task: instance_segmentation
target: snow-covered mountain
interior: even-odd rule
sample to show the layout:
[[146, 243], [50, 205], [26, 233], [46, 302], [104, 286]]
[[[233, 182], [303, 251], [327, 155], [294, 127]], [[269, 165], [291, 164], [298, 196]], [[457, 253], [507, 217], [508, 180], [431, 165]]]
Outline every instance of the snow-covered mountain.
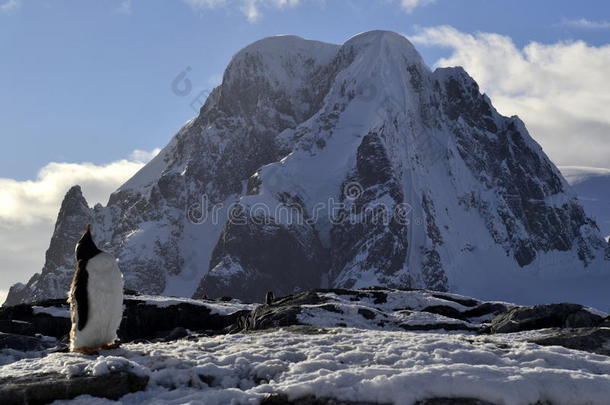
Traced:
[[280, 295], [317, 287], [357, 288], [372, 285], [450, 290], [482, 297], [497, 292], [496, 299], [509, 299], [525, 292], [544, 300], [536, 281], [610, 274], [610, 252], [594, 221], [587, 217], [567, 182], [529, 134], [519, 117], [502, 117], [468, 74], [460, 67], [430, 70], [410, 42], [395, 32], [373, 31], [354, 36], [340, 46], [289, 36], [276, 36], [257, 41], [238, 52], [227, 67], [221, 85], [214, 89], [197, 117], [186, 123], [159, 155], [109, 197], [108, 205], [89, 209], [78, 187], [71, 189], [64, 199], [43, 270], [27, 283], [12, 287], [6, 304], [65, 296], [74, 266], [73, 246], [85, 223], [92, 223], [98, 245], [118, 256], [127, 287], [145, 293], [195, 297], [227, 295], [258, 302], [269, 289]]

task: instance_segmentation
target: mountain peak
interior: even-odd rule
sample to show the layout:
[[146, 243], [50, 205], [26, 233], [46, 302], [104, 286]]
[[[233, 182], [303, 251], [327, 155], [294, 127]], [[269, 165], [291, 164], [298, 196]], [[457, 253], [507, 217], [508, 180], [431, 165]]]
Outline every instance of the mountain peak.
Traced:
[[412, 43], [404, 36], [391, 31], [377, 30], [373, 30], [355, 35], [350, 38], [344, 43], [343, 47], [352, 47], [358, 49], [363, 49], [370, 48], [376, 52], [380, 52], [380, 48], [384, 48], [388, 52], [392, 53], [397, 52], [411, 61], [416, 61], [423, 64], [421, 56]]
[[72, 202], [60, 216], [42, 274], [12, 294], [21, 298], [65, 296], [73, 260], [73, 247], [84, 224], [93, 223], [102, 246], [108, 246], [120, 259], [127, 287], [149, 294], [231, 296], [257, 301], [270, 289], [278, 296], [321, 286], [348, 288], [376, 285], [456, 291], [508, 300], [517, 299], [510, 293], [537, 292], [537, 275], [552, 278], [607, 271], [609, 263], [604, 258], [607, 245], [554, 166], [517, 118], [502, 117], [468, 74], [458, 67], [430, 71], [407, 37], [388, 31], [371, 31], [353, 36], [341, 46], [290, 36], [274, 36], [257, 41], [238, 52], [225, 71], [222, 84], [212, 92], [199, 116], [185, 125], [160, 154], [110, 199], [107, 207], [89, 210], [77, 187], [70, 192]]

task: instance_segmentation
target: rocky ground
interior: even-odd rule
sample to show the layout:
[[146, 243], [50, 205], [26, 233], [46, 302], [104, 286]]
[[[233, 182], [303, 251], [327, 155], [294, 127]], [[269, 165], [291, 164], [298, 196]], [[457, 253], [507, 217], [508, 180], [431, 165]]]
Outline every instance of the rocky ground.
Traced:
[[81, 402], [107, 404], [118, 400], [122, 403], [290, 404], [310, 405], [319, 404], [607, 404], [610, 385], [610, 319], [607, 314], [580, 305], [564, 303], [529, 307], [500, 302], [484, 302], [458, 295], [428, 291], [372, 288], [357, 290], [314, 290], [275, 299], [271, 304], [244, 304], [232, 299], [203, 300], [126, 294], [124, 317], [119, 333], [122, 347], [88, 356], [67, 352], [67, 336], [70, 324], [67, 304], [62, 299], [0, 308], [0, 396], [3, 404]]

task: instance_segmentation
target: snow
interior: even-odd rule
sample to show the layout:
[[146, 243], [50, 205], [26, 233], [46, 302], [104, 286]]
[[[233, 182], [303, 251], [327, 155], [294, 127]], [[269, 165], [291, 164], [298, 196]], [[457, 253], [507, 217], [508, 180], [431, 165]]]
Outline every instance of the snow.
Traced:
[[[208, 404], [256, 404], [268, 393], [283, 392], [293, 399], [308, 395], [346, 400], [381, 403], [412, 404], [420, 400], [437, 397], [469, 397], [506, 405], [522, 405], [548, 401], [555, 405], [606, 404], [610, 387], [610, 357], [585, 353], [559, 347], [546, 347], [514, 340], [509, 335], [497, 336], [376, 331], [347, 328], [310, 330], [307, 334], [297, 327], [264, 332], [211, 337], [152, 344], [126, 344], [121, 348], [105, 352], [107, 356], [91, 357], [75, 354], [55, 353], [41, 359], [25, 359], [0, 368], [1, 375], [8, 377], [60, 369], [65, 376], [88, 375], [102, 375], [114, 370], [130, 370], [138, 374], [151, 376], [147, 390], [121, 397], [120, 404], [181, 404], [191, 401]], [[116, 402], [83, 396], [71, 401], [59, 401], [55, 404], [83, 403], [108, 404]]]

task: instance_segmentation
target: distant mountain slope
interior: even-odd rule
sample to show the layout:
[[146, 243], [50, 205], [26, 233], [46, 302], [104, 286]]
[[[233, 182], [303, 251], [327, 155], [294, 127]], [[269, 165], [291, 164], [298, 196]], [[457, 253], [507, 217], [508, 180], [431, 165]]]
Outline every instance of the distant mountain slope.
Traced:
[[564, 166], [566, 167], [559, 167], [567, 181], [571, 184], [572, 188], [577, 195], [587, 214], [592, 216], [596, 221], [602, 234], [608, 238], [610, 235], [610, 169], [592, 168], [584, 167]]
[[245, 300], [259, 300], [268, 289], [283, 294], [323, 286], [354, 288], [375, 285], [457, 291], [473, 295], [497, 293], [499, 298], [519, 300], [514, 294], [537, 294], [541, 280], [570, 278], [610, 271], [606, 245], [593, 221], [586, 215], [570, 187], [517, 117], [501, 117], [471, 77], [460, 67], [430, 70], [407, 38], [384, 30], [358, 34], [340, 46], [289, 36], [269, 37], [239, 50], [226, 69], [221, 86], [213, 90], [198, 116], [187, 123], [158, 155], [111, 196], [107, 205], [85, 210], [79, 188], [69, 191], [60, 213], [43, 272], [10, 290], [7, 304], [65, 295], [73, 267], [72, 246], [79, 227], [91, 221], [100, 246], [119, 256], [127, 287], [147, 293], [198, 297], [231, 295]]

